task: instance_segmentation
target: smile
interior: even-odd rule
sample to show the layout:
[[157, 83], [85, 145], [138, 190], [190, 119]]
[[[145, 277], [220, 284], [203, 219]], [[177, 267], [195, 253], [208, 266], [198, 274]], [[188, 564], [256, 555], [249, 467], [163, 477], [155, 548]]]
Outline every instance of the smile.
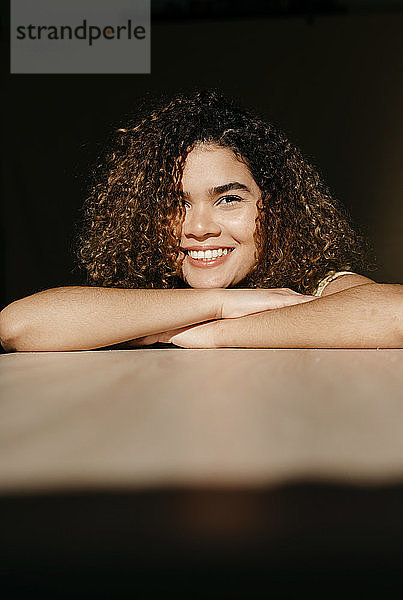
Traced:
[[201, 268], [212, 267], [217, 266], [225, 262], [230, 254], [235, 248], [213, 248], [215, 249], [199, 250], [195, 250], [191, 249], [187, 250], [183, 249], [188, 259], [189, 264]]

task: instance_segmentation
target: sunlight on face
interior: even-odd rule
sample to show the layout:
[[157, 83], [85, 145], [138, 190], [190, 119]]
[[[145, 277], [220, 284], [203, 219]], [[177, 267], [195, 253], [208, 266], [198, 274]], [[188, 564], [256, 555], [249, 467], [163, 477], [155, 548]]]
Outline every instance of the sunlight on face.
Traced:
[[261, 194], [258, 187], [246, 165], [238, 160], [234, 153], [229, 149], [210, 145], [199, 145], [188, 154], [183, 172], [182, 183], [186, 212], [181, 234], [181, 255], [185, 254], [182, 277], [192, 288], [222, 288], [232, 286], [242, 281], [255, 265], [255, 248], [254, 236], [257, 207]]

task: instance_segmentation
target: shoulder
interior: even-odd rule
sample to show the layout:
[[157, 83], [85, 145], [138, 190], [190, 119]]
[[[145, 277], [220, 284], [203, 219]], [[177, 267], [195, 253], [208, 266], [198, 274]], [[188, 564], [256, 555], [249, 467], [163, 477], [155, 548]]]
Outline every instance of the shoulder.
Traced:
[[348, 271], [330, 271], [326, 276], [326, 277], [319, 282], [313, 294], [316, 296], [326, 296], [352, 287], [372, 283], [376, 283], [372, 280], [359, 274]]

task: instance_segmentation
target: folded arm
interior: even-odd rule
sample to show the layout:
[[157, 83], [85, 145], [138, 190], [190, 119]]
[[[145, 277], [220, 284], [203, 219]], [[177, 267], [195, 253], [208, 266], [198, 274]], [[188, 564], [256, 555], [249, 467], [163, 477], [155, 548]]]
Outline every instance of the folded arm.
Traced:
[[78, 287], [74, 286], [50, 289], [13, 302], [0, 313], [0, 338], [5, 351], [62, 351], [95, 349], [120, 343], [138, 337], [214, 319], [218, 316], [219, 305], [217, 290], [138, 290], [96, 287]]
[[[367, 283], [344, 288], [342, 283], [338, 282], [337, 287], [341, 290], [330, 293], [312, 302], [308, 302], [233, 319], [225, 319], [192, 327], [170, 336], [170, 341], [178, 346], [190, 348], [211, 347], [278, 348], [403, 348], [403, 285]], [[337, 289], [334, 281], [333, 290]]]
[[99, 287], [64, 287], [43, 291], [12, 303], [0, 313], [0, 339], [5, 350], [34, 351], [57, 351], [86, 350], [113, 346], [126, 347], [149, 344], [159, 341], [166, 341], [167, 331], [225, 317], [237, 317], [287, 305], [309, 301], [314, 298], [286, 289], [237, 290], [207, 289], [126, 289]]

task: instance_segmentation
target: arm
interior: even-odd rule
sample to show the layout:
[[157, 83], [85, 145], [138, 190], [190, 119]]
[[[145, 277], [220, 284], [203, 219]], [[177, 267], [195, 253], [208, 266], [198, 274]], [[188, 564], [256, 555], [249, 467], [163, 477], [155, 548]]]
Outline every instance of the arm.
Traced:
[[120, 344], [127, 347], [149, 344], [159, 341], [169, 342], [170, 331], [215, 319], [229, 317], [238, 317], [296, 303], [312, 301], [313, 297], [300, 294], [288, 289], [257, 290], [249, 289], [227, 290], [225, 302], [221, 305], [222, 289], [186, 289], [182, 290], [98, 288], [88, 287], [65, 287], [47, 290], [17, 301], [5, 308], [0, 315], [0, 340], [5, 350], [36, 351], [54, 351], [85, 350]]
[[[329, 289], [327, 294], [312, 302], [308, 302], [234, 319], [226, 319], [200, 325], [172, 336], [171, 341], [177, 345], [184, 347], [230, 347], [277, 348], [403, 348], [403, 286], [392, 284], [362, 283], [355, 280], [354, 285], [334, 292]], [[333, 287], [342, 286], [341, 282], [335, 281]]]
[[214, 319], [218, 317], [219, 306], [217, 290], [136, 290], [95, 287], [63, 287], [43, 291], [12, 303], [0, 313], [0, 338], [5, 351], [53, 351], [86, 350], [108, 346], [138, 337]]

